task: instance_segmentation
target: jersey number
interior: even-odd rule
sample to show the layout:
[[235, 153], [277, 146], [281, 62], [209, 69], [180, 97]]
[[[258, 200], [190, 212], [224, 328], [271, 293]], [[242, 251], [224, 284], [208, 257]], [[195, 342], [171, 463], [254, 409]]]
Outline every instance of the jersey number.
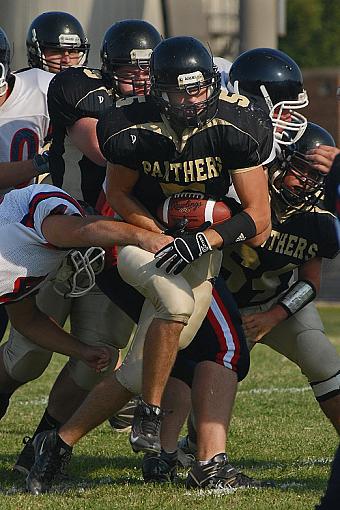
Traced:
[[[36, 132], [30, 129], [26, 128], [22, 128], [17, 131], [13, 136], [10, 148], [10, 160], [11, 162], [27, 160], [33, 158], [33, 156], [39, 152], [39, 138]], [[20, 188], [27, 186], [29, 182], [25, 182], [15, 187]]]

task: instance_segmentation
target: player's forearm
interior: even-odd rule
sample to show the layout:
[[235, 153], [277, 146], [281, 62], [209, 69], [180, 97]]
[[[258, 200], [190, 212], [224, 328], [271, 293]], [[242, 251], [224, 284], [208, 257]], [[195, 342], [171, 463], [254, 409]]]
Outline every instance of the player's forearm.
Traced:
[[55, 246], [63, 248], [72, 248], [92, 246], [100, 246], [104, 248], [108, 248], [117, 245], [134, 245], [141, 246], [147, 237], [154, 236], [154, 234], [138, 227], [122, 222], [116, 221], [112, 218], [106, 218], [99, 216], [93, 216], [86, 218], [71, 216], [64, 216], [50, 215], [44, 221], [42, 227], [43, 234], [47, 241]]
[[268, 238], [270, 234], [271, 230], [271, 214], [270, 209], [269, 202], [266, 201], [266, 203], [262, 204], [261, 207], [250, 207], [243, 210], [253, 219], [256, 227], [256, 236], [248, 240], [247, 244], [254, 247], [259, 246], [265, 242]]
[[130, 195], [122, 192], [112, 192], [108, 194], [108, 200], [113, 210], [119, 214], [123, 218], [125, 222], [156, 233], [163, 232], [160, 226], [152, 216], [136, 199]]
[[34, 178], [37, 174], [37, 173], [32, 160], [26, 160], [28, 161], [10, 162], [4, 162], [0, 163], [0, 188], [6, 188], [19, 185]]
[[77, 358], [82, 359], [82, 348], [83, 344], [77, 339], [71, 335], [67, 333], [37, 308], [31, 311], [29, 317], [24, 314], [22, 315], [16, 313], [12, 314], [12, 310], [15, 305], [12, 305], [7, 308], [13, 327], [26, 338], [47, 350], [70, 356]]

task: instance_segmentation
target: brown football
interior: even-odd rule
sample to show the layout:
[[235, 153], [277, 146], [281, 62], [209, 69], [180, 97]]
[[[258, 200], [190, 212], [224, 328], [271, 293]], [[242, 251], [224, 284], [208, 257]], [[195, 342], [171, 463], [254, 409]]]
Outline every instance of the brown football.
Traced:
[[187, 219], [188, 222], [186, 226], [187, 230], [199, 228], [204, 222], [210, 221], [212, 226], [221, 223], [231, 218], [232, 214], [231, 210], [226, 203], [207, 198], [201, 193], [189, 192], [183, 192], [169, 197], [161, 204], [157, 207], [157, 217], [167, 227], [171, 228], [176, 226], [180, 220]]

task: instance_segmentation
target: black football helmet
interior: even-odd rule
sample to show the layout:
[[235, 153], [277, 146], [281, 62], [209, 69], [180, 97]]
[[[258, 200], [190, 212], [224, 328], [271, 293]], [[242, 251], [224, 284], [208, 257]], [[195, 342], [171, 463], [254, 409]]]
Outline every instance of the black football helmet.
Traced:
[[[335, 142], [331, 134], [326, 130], [320, 126], [314, 123], [308, 122], [304, 133], [298, 141], [283, 150], [279, 162], [279, 166], [269, 171], [270, 175], [270, 182], [272, 191], [279, 195], [285, 204], [295, 209], [307, 210], [313, 207], [322, 196], [324, 187], [324, 182], [325, 174], [316, 170], [305, 156], [308, 151], [322, 145], [326, 145], [335, 147]], [[295, 179], [299, 180], [299, 186], [289, 186], [287, 176], [293, 174]]]
[[[230, 69], [228, 87], [230, 91], [249, 96], [263, 107], [268, 109], [273, 125], [275, 138], [280, 145], [288, 145], [298, 140], [306, 129], [307, 119], [300, 113], [295, 110], [308, 106], [308, 96], [303, 87], [303, 80], [301, 72], [296, 62], [283, 52], [272, 48], [256, 48], [243, 53], [235, 60]], [[289, 121], [285, 117], [289, 111], [290, 115]]]
[[[151, 87], [150, 94], [154, 97], [162, 112], [174, 127], [184, 128], [189, 127], [198, 127], [212, 119], [216, 114], [221, 85], [220, 73], [214, 64], [212, 55], [200, 41], [192, 37], [182, 36], [167, 39], [161, 42], [155, 49], [151, 57], [150, 68], [150, 75]], [[196, 103], [176, 105], [171, 103], [168, 93], [179, 92], [194, 95], [204, 89], [208, 92], [207, 99]]]
[[79, 51], [79, 59], [78, 66], [86, 65], [90, 46], [88, 40], [80, 23], [73, 15], [65, 12], [52, 11], [43, 13], [34, 19], [29, 28], [26, 39], [26, 43], [28, 63], [30, 67], [43, 69], [49, 71], [49, 61], [45, 58], [44, 51], [46, 48], [54, 50], [58, 49], [63, 50]]
[[1, 27], [0, 30], [0, 96], [4, 96], [8, 90], [8, 86], [7, 79], [10, 72], [10, 46], [9, 41], [5, 32]]
[[[133, 96], [137, 84], [140, 87], [140, 78], [132, 73], [126, 73], [119, 72], [119, 67], [126, 66], [131, 66], [131, 70], [137, 67], [138, 69], [149, 71], [150, 59], [153, 50], [163, 38], [156, 29], [147, 21], [130, 19], [117, 22], [110, 27], [105, 34], [101, 48], [102, 72], [105, 78], [118, 95], [121, 95], [119, 88], [119, 83], [124, 83], [132, 86]], [[146, 94], [149, 88], [149, 81], [143, 83]]]

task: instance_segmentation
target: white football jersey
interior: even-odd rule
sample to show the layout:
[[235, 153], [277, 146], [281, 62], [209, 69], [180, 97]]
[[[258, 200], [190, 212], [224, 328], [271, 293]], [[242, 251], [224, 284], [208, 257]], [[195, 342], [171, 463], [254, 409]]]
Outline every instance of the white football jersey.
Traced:
[[229, 71], [232, 64], [233, 63], [224, 58], [220, 57], [213, 57], [214, 64], [217, 66], [219, 71], [221, 75], [221, 88], [226, 90], [227, 88], [227, 84], [229, 80]]
[[[54, 75], [39, 69], [32, 69], [14, 74], [15, 82], [11, 93], [5, 102], [0, 108], [0, 162], [5, 162], [20, 161], [30, 159], [40, 151], [48, 132], [49, 126], [49, 117], [47, 103], [47, 92], [49, 83]], [[0, 193], [3, 194], [5, 190], [1, 190]]]
[[53, 277], [65, 256], [69, 253], [69, 249], [64, 250], [53, 246], [46, 240], [42, 232], [42, 224], [45, 218], [52, 214], [83, 215], [83, 211], [78, 203], [64, 191], [51, 185], [33, 185], [20, 189], [11, 191], [1, 198], [0, 207], [0, 303], [16, 302], [39, 288], [43, 282]]

